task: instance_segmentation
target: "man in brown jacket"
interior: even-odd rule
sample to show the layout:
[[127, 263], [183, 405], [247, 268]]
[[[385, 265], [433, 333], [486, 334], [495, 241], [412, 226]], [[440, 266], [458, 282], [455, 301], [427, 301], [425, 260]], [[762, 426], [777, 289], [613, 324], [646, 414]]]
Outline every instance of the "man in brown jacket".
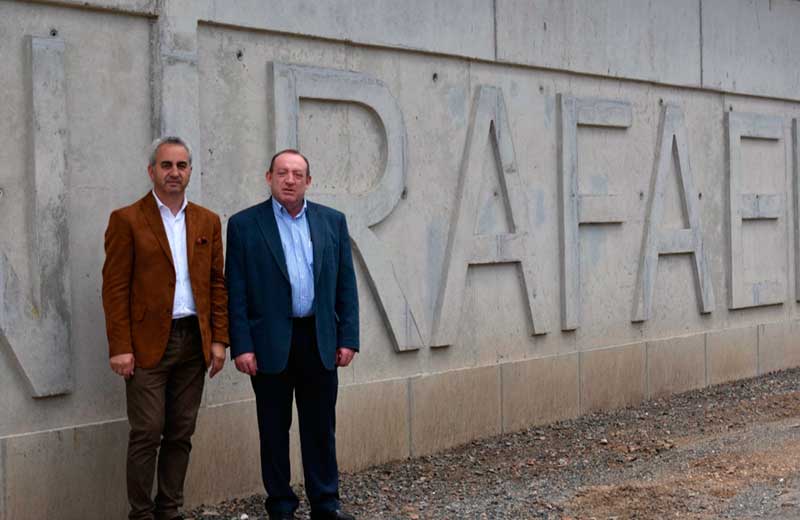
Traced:
[[[164, 137], [153, 142], [147, 170], [154, 189], [134, 204], [112, 212], [105, 236], [106, 259], [103, 268], [103, 301], [112, 370], [126, 379], [127, 412], [131, 429], [127, 457], [127, 486], [131, 519], [164, 520], [180, 519], [185, 475], [207, 367], [211, 378], [223, 368], [228, 339], [227, 296], [224, 280], [220, 219], [216, 214], [186, 200], [185, 193], [192, 171], [192, 159], [189, 144], [177, 137]], [[158, 491], [154, 501], [151, 493], [156, 466], [158, 473]]]

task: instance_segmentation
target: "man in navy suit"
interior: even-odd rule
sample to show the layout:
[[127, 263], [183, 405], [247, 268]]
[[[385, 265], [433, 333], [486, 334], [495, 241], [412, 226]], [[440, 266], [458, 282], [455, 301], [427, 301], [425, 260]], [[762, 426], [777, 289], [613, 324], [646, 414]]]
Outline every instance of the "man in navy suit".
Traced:
[[282, 150], [272, 158], [266, 179], [273, 197], [231, 217], [228, 223], [226, 277], [228, 286], [231, 353], [238, 370], [250, 376], [256, 399], [260, 441], [262, 476], [267, 493], [266, 508], [270, 519], [292, 519], [300, 502], [290, 485], [289, 433], [292, 417], [293, 392], [297, 404], [305, 485], [313, 520], [347, 520], [355, 517], [340, 510], [335, 440], [335, 408], [338, 387], [337, 368], [348, 366], [359, 348], [358, 300], [349, 236], [344, 215], [334, 209], [307, 201], [304, 195], [311, 181], [309, 162], [298, 150]]

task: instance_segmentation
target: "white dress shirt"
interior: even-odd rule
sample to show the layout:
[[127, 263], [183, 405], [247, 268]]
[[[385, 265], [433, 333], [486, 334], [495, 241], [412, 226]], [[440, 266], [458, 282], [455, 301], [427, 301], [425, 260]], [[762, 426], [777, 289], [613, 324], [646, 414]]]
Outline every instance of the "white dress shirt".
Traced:
[[172, 316], [175, 319], [196, 315], [196, 307], [192, 291], [189, 273], [187, 251], [186, 226], [185, 210], [187, 205], [186, 197], [177, 215], [173, 215], [171, 211], [158, 197], [154, 190], [153, 192], [162, 220], [169, 244], [175, 269], [176, 279]]

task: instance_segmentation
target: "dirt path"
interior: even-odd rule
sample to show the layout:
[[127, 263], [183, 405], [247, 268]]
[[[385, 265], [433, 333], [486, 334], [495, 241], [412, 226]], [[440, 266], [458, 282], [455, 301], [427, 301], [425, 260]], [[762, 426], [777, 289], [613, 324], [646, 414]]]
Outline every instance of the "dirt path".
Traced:
[[[438, 455], [389, 464], [355, 474], [342, 475], [343, 502], [361, 519], [620, 519], [694, 519], [745, 518], [800, 519], [800, 369], [643, 403], [639, 407], [585, 416], [578, 419], [472, 443]], [[262, 495], [197, 509], [189, 516], [197, 519], [226, 518], [264, 518]], [[301, 508], [297, 518], [306, 518], [307, 511]]]

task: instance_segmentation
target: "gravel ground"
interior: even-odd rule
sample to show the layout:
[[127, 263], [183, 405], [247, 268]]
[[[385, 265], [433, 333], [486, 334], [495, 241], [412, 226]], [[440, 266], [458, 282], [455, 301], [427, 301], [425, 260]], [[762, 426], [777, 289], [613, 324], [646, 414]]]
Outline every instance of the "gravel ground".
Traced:
[[[738, 519], [743, 518], [800, 519], [800, 370], [792, 370], [646, 402], [636, 407], [588, 415], [568, 421], [478, 441], [436, 455], [391, 463], [341, 477], [343, 505], [360, 519], [440, 520], [445, 519]], [[186, 514], [192, 520], [231, 519], [265, 519], [263, 494], [200, 507]], [[308, 518], [305, 503], [298, 512], [298, 519]]]

